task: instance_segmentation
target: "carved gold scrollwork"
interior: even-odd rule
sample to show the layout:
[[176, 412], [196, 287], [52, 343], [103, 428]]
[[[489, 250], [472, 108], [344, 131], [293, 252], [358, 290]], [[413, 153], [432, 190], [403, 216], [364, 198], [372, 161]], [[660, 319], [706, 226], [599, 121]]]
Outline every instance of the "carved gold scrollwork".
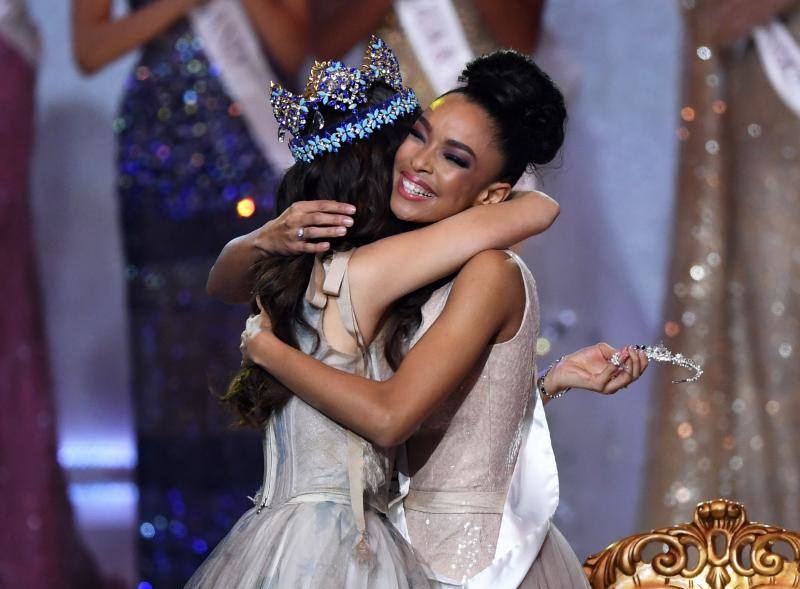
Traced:
[[[692, 522], [629, 537], [614, 543], [603, 551], [588, 558], [583, 567], [593, 589], [616, 589], [665, 587], [703, 589], [730, 589], [766, 587], [800, 588], [800, 535], [776, 527], [748, 522], [744, 505], [726, 500], [715, 500], [702, 503], [697, 506]], [[791, 554], [790, 560], [773, 550], [776, 544], [783, 544]], [[644, 557], [645, 549], [654, 547], [662, 549], [647, 562]], [[691, 563], [695, 554], [697, 563]]]

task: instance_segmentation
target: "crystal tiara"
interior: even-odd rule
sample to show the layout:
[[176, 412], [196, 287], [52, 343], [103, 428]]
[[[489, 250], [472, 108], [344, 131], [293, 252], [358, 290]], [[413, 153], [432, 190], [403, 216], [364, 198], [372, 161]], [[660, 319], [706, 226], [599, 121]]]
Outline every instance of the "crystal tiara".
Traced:
[[[288, 145], [296, 161], [310, 162], [319, 154], [337, 152], [342, 144], [365, 138], [381, 127], [395, 122], [398, 118], [413, 113], [420, 105], [412, 89], [404, 89], [397, 59], [390, 48], [379, 37], [371, 36], [360, 68], [349, 67], [339, 61], [315, 62], [311, 72], [303, 95], [296, 95], [273, 82], [270, 89], [270, 100], [279, 128], [279, 140], [283, 141], [287, 130], [294, 137]], [[381, 103], [368, 108], [358, 108], [367, 101], [367, 91], [375, 82], [383, 82], [397, 92]], [[321, 106], [352, 113], [348, 118], [326, 128], [323, 116], [319, 110]]]

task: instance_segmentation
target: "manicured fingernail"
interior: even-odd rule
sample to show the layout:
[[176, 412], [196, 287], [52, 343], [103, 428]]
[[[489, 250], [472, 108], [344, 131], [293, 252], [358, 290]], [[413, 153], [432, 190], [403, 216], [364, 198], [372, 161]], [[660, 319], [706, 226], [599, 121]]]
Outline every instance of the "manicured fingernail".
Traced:
[[330, 248], [330, 244], [327, 242], [321, 244], [323, 249], [326, 250]]
[[347, 210], [348, 213], [353, 214], [356, 212], [356, 207], [351, 205], [349, 205], [346, 210]]
[[339, 235], [345, 235], [347, 231], [348, 230], [344, 227], [339, 227], [336, 229], [336, 233]]
[[343, 220], [343, 224], [346, 226], [353, 226], [354, 222], [352, 218], [351, 218], [348, 217]]

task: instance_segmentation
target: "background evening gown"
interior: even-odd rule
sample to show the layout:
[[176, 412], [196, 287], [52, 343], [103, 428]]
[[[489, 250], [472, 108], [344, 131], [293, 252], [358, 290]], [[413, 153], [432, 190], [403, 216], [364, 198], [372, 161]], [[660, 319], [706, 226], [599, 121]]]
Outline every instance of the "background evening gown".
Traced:
[[95, 589], [112, 587], [113, 583], [102, 579], [75, 525], [64, 474], [57, 460], [57, 424], [35, 254], [35, 243], [28, 186], [31, 154], [34, 141], [34, 105], [38, 35], [21, 0], [0, 0], [0, 168], [0, 266], [4, 271], [0, 283], [0, 404], [0, 514], [4, 529], [0, 533], [0, 587], [23, 587], [27, 589], [49, 589], [57, 578], [59, 587]]
[[[244, 515], [187, 584], [187, 589], [228, 587], [240, 589], [284, 588], [288, 589], [341, 588], [397, 589], [429, 587], [426, 576], [408, 545], [383, 516], [387, 510], [389, 484], [393, 466], [394, 452], [378, 449], [294, 397], [271, 417], [265, 429], [264, 448], [264, 484], [254, 499], [255, 506]], [[335, 253], [322, 267], [317, 260], [318, 278], [323, 276], [326, 292], [335, 294], [325, 298], [312, 275], [307, 300], [304, 304], [305, 318], [321, 334], [322, 310], [326, 302], [337, 304], [346, 329], [358, 340], [350, 301], [346, 267], [351, 252]], [[322, 362], [340, 370], [373, 378], [385, 373], [386, 367], [378, 358], [375, 344], [364, 354], [349, 355], [333, 349], [322, 334], [317, 350], [311, 333], [300, 333], [300, 349]], [[361, 537], [351, 505], [351, 485], [357, 495], [363, 497], [369, 552], [366, 556], [357, 549]], [[356, 468], [355, 478], [347, 471]]]
[[[800, 371], [800, 118], [779, 96], [769, 81], [753, 39], [745, 37], [729, 47], [711, 44], [701, 11], [708, 8], [712, 19], [721, 0], [703, 0], [684, 7], [684, 78], [680, 161], [675, 209], [674, 248], [665, 309], [666, 345], [704, 363], [704, 376], [678, 393], [669, 381], [682, 377], [680, 368], [669, 367], [659, 373], [658, 391], [651, 409], [650, 437], [644, 525], [651, 528], [691, 519], [696, 502], [721, 496], [745, 503], [751, 518], [790, 529], [800, 529], [800, 396], [798, 390]], [[796, 1], [782, 17], [794, 43], [800, 44], [800, 6]], [[708, 45], [710, 59], [697, 58], [698, 47]]]
[[[118, 139], [118, 185], [126, 265], [133, 397], [137, 417], [139, 508], [140, 520], [158, 523], [154, 537], [140, 539], [140, 572], [154, 586], [174, 587], [182, 585], [247, 506], [246, 496], [258, 482], [259, 441], [256, 433], [230, 431], [231, 416], [217, 404], [208, 387], [221, 391], [240, 362], [238, 343], [245, 311], [210, 300], [204, 289], [210, 267], [224, 244], [264, 223], [272, 213], [277, 177], [250, 137], [235, 103], [231, 102], [187, 21], [183, 20], [145, 46], [140, 59], [128, 79], [115, 127]], [[248, 195], [254, 199], [257, 213], [248, 219], [237, 216], [236, 201]], [[139, 9], [147, 0], [132, 0], [131, 9]], [[190, 456], [204, 456], [204, 461], [188, 460]]]

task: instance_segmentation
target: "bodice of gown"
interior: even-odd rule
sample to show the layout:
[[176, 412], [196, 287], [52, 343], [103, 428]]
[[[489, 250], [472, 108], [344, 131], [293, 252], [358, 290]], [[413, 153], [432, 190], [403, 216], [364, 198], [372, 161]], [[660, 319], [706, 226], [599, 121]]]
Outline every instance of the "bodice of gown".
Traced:
[[[347, 430], [297, 397], [293, 397], [286, 405], [272, 415], [265, 429], [264, 448], [264, 486], [255, 501], [265, 506], [276, 506], [288, 500], [304, 496], [316, 499], [349, 502], [348, 455], [351, 441], [356, 439], [363, 453], [364, 504], [385, 513], [394, 455], [394, 450], [378, 448]], [[343, 371], [376, 379], [385, 378], [389, 369], [378, 350], [381, 343], [379, 338], [364, 352], [369, 359], [365, 362], [361, 354], [352, 356], [336, 350], [326, 341], [322, 328], [322, 310], [305, 300], [304, 315], [309, 325], [316, 326], [320, 344], [315, 348], [312, 334], [300, 332], [298, 338], [301, 350], [328, 365]], [[339, 304], [340, 312], [349, 308], [349, 294], [346, 305]], [[325, 273], [330, 270], [330, 260], [324, 264]], [[336, 298], [330, 296], [328, 304], [335, 304]]]
[[[494, 556], [505, 501], [521, 444], [527, 434], [536, 372], [535, 344], [539, 328], [539, 304], [533, 276], [520, 258], [509, 252], [520, 268], [526, 289], [526, 306], [521, 326], [512, 339], [489, 347], [459, 389], [444, 402], [407, 443], [411, 480], [409, 495], [405, 501], [406, 520], [412, 544], [437, 575], [459, 581], [475, 574], [490, 564]], [[415, 337], [419, 338], [438, 316], [449, 295], [449, 287], [444, 287], [434, 293], [423, 311], [423, 322]]]

